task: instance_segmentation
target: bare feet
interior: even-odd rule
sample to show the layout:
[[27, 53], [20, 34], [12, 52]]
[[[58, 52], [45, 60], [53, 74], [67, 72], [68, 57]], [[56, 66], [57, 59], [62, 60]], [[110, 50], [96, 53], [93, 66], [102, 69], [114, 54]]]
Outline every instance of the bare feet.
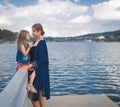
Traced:
[[26, 87], [27, 90], [33, 93], [37, 93], [37, 91], [34, 87], [33, 85], [28, 84]]

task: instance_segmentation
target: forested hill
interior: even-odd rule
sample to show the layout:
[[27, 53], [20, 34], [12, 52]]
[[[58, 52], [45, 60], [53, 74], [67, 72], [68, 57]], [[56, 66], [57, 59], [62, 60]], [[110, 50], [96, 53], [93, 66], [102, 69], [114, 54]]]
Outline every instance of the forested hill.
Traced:
[[112, 41], [120, 41], [120, 30], [116, 30], [118, 31], [112, 31], [99, 33], [89, 34], [84, 35], [80, 36], [77, 36], [77, 38], [86, 39], [94, 41], [98, 40], [98, 37], [103, 36], [104, 37], [104, 41], [109, 41], [107, 42]]
[[91, 34], [93, 33], [89, 34], [83, 35], [72, 37], [56, 37], [52, 38], [54, 37], [50, 37], [44, 38], [48, 41], [56, 41], [60, 42], [63, 41], [61, 42], [68, 41], [85, 41], [89, 40], [94, 41], [99, 41], [98, 38], [99, 37], [101, 36], [105, 38], [101, 41], [111, 42], [116, 41], [120, 41], [120, 30], [116, 30], [118, 31], [114, 31], [99, 33], [95, 33]]
[[15, 41], [17, 37], [17, 33], [15, 33], [9, 30], [3, 29], [2, 31], [0, 28], [0, 42], [13, 41]]
[[[72, 37], [73, 36], [69, 37], [62, 37], [62, 34], [61, 37], [51, 37], [52, 35], [48, 37], [45, 37], [45, 40], [51, 42], [53, 41], [58, 42], [70, 42], [74, 41], [72, 42], [79, 41], [83, 41], [81, 42], [85, 41], [89, 41], [87, 40], [94, 41], [99, 41], [99, 40], [98, 38], [102, 36], [102, 38], [105, 38], [101, 40], [103, 41], [110, 42], [116, 41], [120, 41], [120, 30], [116, 30], [118, 31], [113, 31], [100, 33], [96, 33], [83, 35]], [[3, 29], [2, 31], [0, 28], [0, 42], [15, 41], [17, 38], [17, 33], [18, 35], [17, 31], [16, 33], [9, 30]]]

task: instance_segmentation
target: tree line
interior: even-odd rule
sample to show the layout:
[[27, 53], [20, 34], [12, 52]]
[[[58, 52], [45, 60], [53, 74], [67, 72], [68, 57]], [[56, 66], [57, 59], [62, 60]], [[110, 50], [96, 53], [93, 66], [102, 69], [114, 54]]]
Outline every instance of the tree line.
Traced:
[[[45, 40], [49, 42], [54, 42], [52, 41], [57, 42], [77, 42], [75, 41], [79, 42], [77, 41], [83, 42], [87, 40], [95, 41], [99, 41], [97, 38], [100, 36], [104, 36], [104, 38], [105, 39], [101, 40], [107, 42], [120, 41], [120, 30], [116, 30], [118, 31], [113, 31], [107, 32], [97, 33], [82, 35], [77, 36], [73, 37], [72, 36], [70, 37], [71, 36], [67, 37], [62, 37], [62, 34], [61, 37], [54, 37], [48, 36], [50, 37], [44, 37]], [[17, 38], [18, 33], [17, 32], [13, 32], [9, 30], [3, 29], [4, 30], [0, 29], [0, 42], [13, 41], [15, 41]], [[33, 40], [33, 38], [30, 39]]]
[[2, 42], [11, 41], [15, 41], [17, 37], [17, 33], [15, 33], [9, 30], [3, 29], [4, 30], [0, 29], [0, 41]]

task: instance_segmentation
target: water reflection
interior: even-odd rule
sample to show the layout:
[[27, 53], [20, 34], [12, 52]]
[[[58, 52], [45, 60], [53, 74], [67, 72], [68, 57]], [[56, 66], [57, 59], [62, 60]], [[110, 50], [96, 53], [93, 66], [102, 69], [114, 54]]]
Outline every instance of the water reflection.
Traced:
[[[75, 94], [79, 95], [86, 94], [105, 94], [109, 97], [114, 101], [120, 104], [120, 59], [119, 61], [120, 55], [120, 50], [119, 43], [89, 43], [69, 42], [61, 44], [52, 42], [54, 43], [47, 43], [49, 52], [50, 66], [50, 71], [51, 91], [51, 95], [57, 96], [64, 95], [71, 95]], [[8, 82], [12, 77], [15, 73], [15, 59], [16, 45], [14, 44], [1, 44], [0, 47], [0, 54], [1, 58], [0, 63], [0, 91], [5, 87]]]

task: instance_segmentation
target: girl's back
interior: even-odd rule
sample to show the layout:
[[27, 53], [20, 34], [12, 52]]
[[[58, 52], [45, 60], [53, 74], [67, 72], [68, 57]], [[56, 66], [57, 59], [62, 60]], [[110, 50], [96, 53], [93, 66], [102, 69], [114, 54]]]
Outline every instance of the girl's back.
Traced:
[[29, 55], [24, 56], [21, 50], [20, 49], [21, 45], [22, 45], [26, 48], [28, 47], [22, 44], [20, 45], [19, 45], [16, 56], [16, 61], [22, 64], [25, 64], [29, 63]]

